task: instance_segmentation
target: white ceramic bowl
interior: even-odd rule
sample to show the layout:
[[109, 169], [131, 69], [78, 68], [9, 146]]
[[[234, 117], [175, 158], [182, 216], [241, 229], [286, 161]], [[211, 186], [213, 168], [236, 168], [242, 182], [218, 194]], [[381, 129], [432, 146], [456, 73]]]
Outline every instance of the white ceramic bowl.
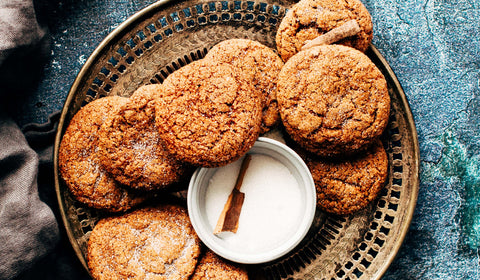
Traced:
[[[288, 184], [296, 187], [290, 188], [296, 192], [292, 197], [296, 197], [295, 206], [289, 213], [294, 213], [292, 218], [290, 214], [283, 217], [272, 217], [272, 220], [279, 219], [287, 224], [281, 224], [286, 230], [280, 238], [278, 230], [269, 235], [268, 231], [260, 232], [259, 237], [273, 243], [265, 247], [249, 248], [254, 245], [247, 239], [240, 239], [248, 233], [234, 237], [222, 235], [218, 236], [212, 233], [217, 220], [212, 221], [211, 190], [208, 192], [209, 185], [216, 172], [221, 172], [220, 169], [229, 167], [209, 168], [200, 168], [196, 170], [190, 181], [187, 200], [189, 214], [192, 223], [198, 235], [205, 245], [219, 255], [234, 262], [249, 264], [262, 263], [274, 260], [286, 254], [299, 244], [309, 230], [314, 218], [316, 206], [316, 195], [314, 183], [311, 174], [302, 159], [289, 147], [273, 139], [260, 137], [248, 153], [252, 155], [252, 161], [246, 173], [254, 172], [252, 164], [256, 154], [259, 159], [262, 155], [271, 157], [290, 170], [290, 178], [294, 178], [297, 184]], [[249, 193], [245, 191], [245, 201], [242, 209], [238, 233], [240, 234], [243, 213], [247, 211], [247, 201]], [[236, 174], [233, 179], [224, 181], [231, 181], [225, 196], [229, 195], [236, 179]], [[218, 216], [225, 203], [226, 198], [216, 204]], [[265, 223], [268, 223], [270, 219], [265, 219]], [[264, 203], [256, 203], [255, 208], [260, 204]], [[266, 234], [268, 236], [260, 236]]]

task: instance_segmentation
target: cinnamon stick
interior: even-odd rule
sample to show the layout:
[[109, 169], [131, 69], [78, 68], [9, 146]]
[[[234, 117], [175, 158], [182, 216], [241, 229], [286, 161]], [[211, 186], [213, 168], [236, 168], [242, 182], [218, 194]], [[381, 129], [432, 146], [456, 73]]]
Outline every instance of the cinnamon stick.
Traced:
[[340, 26], [334, 28], [326, 33], [319, 36], [312, 40], [307, 40], [303, 46], [301, 50], [304, 50], [315, 46], [326, 45], [334, 43], [339, 41], [345, 38], [355, 35], [361, 31], [360, 27], [355, 19], [348, 21]]
[[236, 233], [238, 229], [238, 222], [241, 211], [243, 205], [245, 194], [240, 191], [246, 171], [251, 160], [251, 155], [247, 154], [244, 159], [241, 166], [240, 171], [238, 176], [234, 187], [227, 200], [218, 220], [215, 228], [213, 232], [215, 235], [225, 231]]

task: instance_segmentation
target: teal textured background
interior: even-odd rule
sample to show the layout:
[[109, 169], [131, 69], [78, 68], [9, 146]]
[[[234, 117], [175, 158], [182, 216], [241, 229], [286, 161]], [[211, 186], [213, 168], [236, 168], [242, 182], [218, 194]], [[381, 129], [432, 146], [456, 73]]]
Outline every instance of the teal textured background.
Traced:
[[[479, 249], [480, 245], [480, 115], [479, 75], [480, 57], [480, 3], [475, 1], [419, 0], [362, 0], [374, 19], [374, 44], [386, 58], [402, 85], [412, 110], [418, 132], [421, 159], [420, 190], [416, 209], [409, 233], [397, 257], [385, 275], [384, 279], [480, 279]], [[35, 122], [45, 122], [50, 114], [61, 109], [71, 84], [87, 58], [104, 37], [128, 17], [154, 1], [105, 0], [101, 1], [87, 0], [35, 0], [39, 20], [49, 32], [44, 64], [38, 82], [31, 85], [32, 94], [14, 102], [10, 109], [19, 125]], [[23, 275], [21, 279], [61, 279], [65, 277], [72, 279], [83, 279], [87, 277], [75, 259], [65, 240], [60, 248], [32, 271]]]
[[409, 233], [397, 258], [385, 276], [386, 279], [480, 279], [479, 251], [480, 241], [480, 202], [479, 119], [479, 80], [480, 46], [478, 36], [480, 32], [480, 3], [473, 1], [387, 1], [364, 1], [372, 16], [374, 24], [374, 43], [385, 57], [398, 77], [408, 99], [413, 113], [419, 137], [421, 161], [420, 172], [420, 190], [416, 210]]

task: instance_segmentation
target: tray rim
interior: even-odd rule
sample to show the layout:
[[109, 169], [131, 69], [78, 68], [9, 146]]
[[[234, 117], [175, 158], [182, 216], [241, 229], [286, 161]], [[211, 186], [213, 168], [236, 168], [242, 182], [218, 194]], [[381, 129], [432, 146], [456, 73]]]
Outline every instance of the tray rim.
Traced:
[[[90, 273], [88, 266], [87, 261], [83, 254], [77, 241], [73, 235], [73, 231], [66, 214], [65, 202], [60, 189], [60, 178], [58, 162], [59, 149], [66, 120], [68, 113], [68, 109], [74, 98], [74, 94], [80, 84], [82, 79], [107, 46], [119, 36], [132, 24], [139, 20], [147, 14], [154, 12], [171, 3], [177, 2], [173, 0], [160, 0], [145, 7], [126, 19], [103, 39], [90, 55], [85, 63], [80, 70], [70, 88], [63, 106], [60, 117], [55, 138], [53, 154], [54, 164], [54, 179], [57, 201], [62, 219], [63, 225], [68, 237], [70, 245], [73, 247], [78, 259], [89, 275]], [[398, 92], [398, 96], [404, 109], [404, 115], [408, 124], [408, 128], [412, 142], [413, 153], [412, 160], [415, 166], [412, 173], [410, 180], [412, 184], [412, 196], [408, 205], [407, 213], [410, 214], [405, 218], [405, 222], [401, 224], [398, 238], [393, 247], [393, 249], [386, 260], [384, 265], [375, 273], [375, 279], [381, 279], [397, 256], [400, 249], [403, 244], [412, 222], [418, 197], [419, 189], [420, 156], [418, 136], [413, 115], [405, 93], [393, 70], [385, 58], [374, 45], [370, 42], [369, 50], [377, 57], [388, 76], [385, 78], [390, 79], [395, 88]]]
[[388, 269], [397, 256], [400, 249], [403, 244], [412, 222], [418, 197], [420, 181], [419, 183], [420, 159], [418, 135], [415, 124], [414, 118], [409, 103], [402, 86], [393, 70], [385, 58], [372, 43], [369, 48], [379, 60], [383, 68], [389, 74], [385, 79], [390, 79], [394, 86], [398, 91], [402, 105], [405, 109], [404, 114], [406, 118], [412, 139], [413, 153], [412, 159], [415, 166], [412, 173], [412, 178], [410, 178], [412, 182], [412, 196], [409, 204], [407, 213], [409, 213], [401, 227], [399, 238], [400, 242], [396, 242], [393, 247], [394, 248], [393, 253], [389, 254], [386, 264], [378, 271], [376, 279], [380, 279]]

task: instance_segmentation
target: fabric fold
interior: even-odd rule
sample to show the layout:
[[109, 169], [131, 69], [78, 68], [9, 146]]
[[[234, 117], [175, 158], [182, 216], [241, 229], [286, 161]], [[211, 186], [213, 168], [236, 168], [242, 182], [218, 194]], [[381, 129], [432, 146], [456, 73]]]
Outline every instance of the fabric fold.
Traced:
[[[39, 157], [35, 151], [28, 143], [20, 128], [6, 115], [4, 106], [8, 106], [7, 101], [22, 98], [23, 94], [28, 93], [28, 88], [23, 85], [28, 82], [28, 77], [35, 76], [34, 69], [29, 67], [31, 62], [26, 59], [18, 59], [25, 57], [25, 53], [32, 52], [47, 32], [38, 25], [32, 0], [1, 0], [0, 5], [0, 68], [2, 75], [0, 75], [0, 96], [4, 100], [0, 107], [0, 279], [13, 279], [30, 268], [38, 261], [52, 251], [59, 240], [59, 231], [54, 214], [47, 204], [40, 199], [38, 190], [39, 168]], [[51, 149], [53, 141], [48, 146], [44, 143], [33, 141], [43, 147], [40, 154], [42, 162], [51, 163]]]
[[29, 147], [25, 138], [16, 124], [0, 116], [0, 143], [2, 147], [0, 151], [0, 258], [0, 279], [11, 279], [30, 266], [36, 261], [52, 250], [58, 241], [59, 232], [57, 224], [52, 211], [45, 203], [41, 201], [38, 195], [37, 175], [39, 160], [37, 154]]

